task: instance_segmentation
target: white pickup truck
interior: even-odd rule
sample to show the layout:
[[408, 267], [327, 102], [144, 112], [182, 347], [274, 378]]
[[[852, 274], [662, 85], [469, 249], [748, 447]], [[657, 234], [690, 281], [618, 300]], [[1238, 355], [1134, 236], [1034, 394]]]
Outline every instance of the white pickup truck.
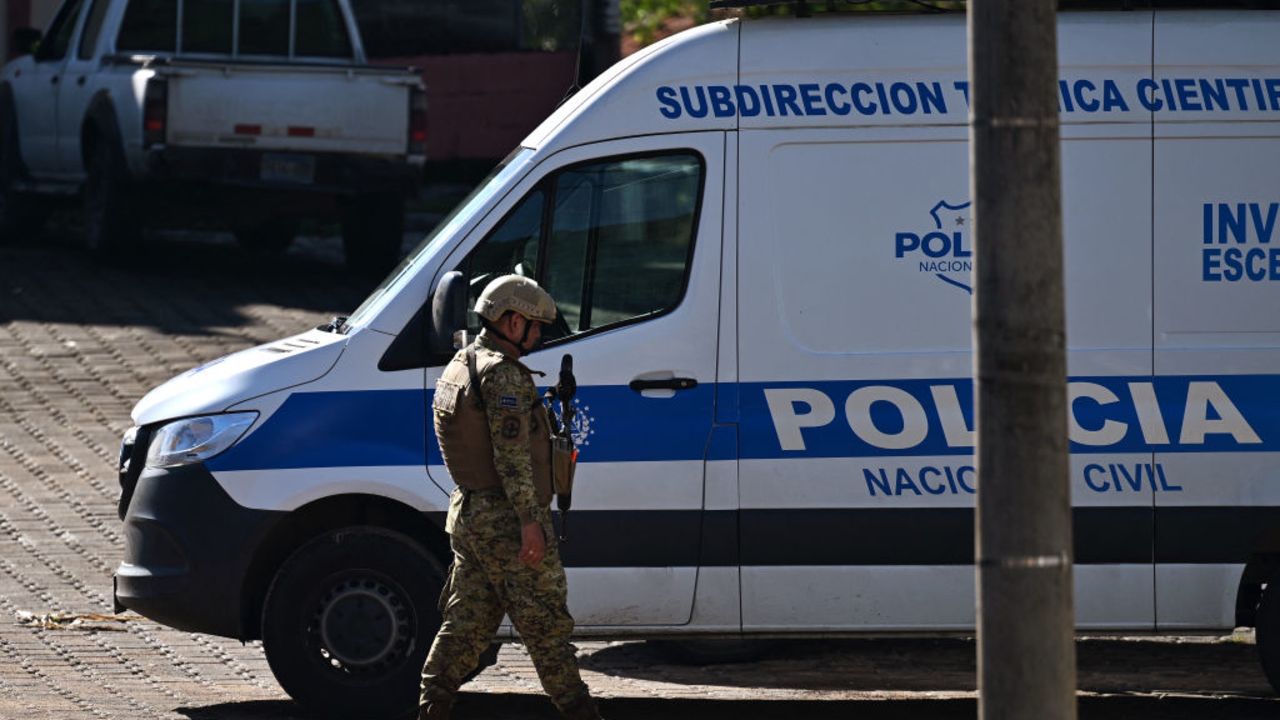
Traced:
[[[385, 271], [397, 260], [402, 238], [404, 198], [418, 180], [425, 157], [426, 107], [421, 77], [411, 69], [368, 67], [348, 0], [66, 0], [33, 51], [7, 64], [0, 75], [0, 242], [37, 232], [53, 199], [82, 196], [85, 214], [85, 242], [89, 250], [115, 258], [127, 252], [145, 224], [166, 225], [199, 217], [223, 223], [243, 245], [262, 252], [280, 252], [289, 245], [304, 217], [340, 221], [348, 265], [356, 270]], [[34, 32], [23, 28], [14, 37], [33, 38]]]

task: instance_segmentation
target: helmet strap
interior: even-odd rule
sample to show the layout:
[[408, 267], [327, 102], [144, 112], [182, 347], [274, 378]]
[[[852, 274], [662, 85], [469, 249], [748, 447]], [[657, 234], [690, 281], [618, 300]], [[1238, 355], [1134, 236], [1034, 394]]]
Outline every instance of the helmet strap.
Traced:
[[[525, 343], [528, 339], [532, 325], [535, 321], [525, 317], [526, 326], [518, 342], [499, 329], [495, 323], [493, 323], [482, 317], [481, 322], [483, 328], [497, 336], [509, 344], [513, 345], [522, 355], [538, 348], [525, 349]], [[523, 318], [523, 315], [514, 311], [508, 311]]]

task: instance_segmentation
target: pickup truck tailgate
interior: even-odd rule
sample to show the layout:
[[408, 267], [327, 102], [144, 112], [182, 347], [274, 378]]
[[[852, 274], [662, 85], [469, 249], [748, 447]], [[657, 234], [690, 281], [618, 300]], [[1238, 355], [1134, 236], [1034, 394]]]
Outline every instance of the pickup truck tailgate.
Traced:
[[194, 147], [233, 147], [310, 152], [335, 152], [380, 155], [404, 155], [407, 151], [410, 116], [410, 90], [421, 85], [420, 77], [407, 71], [382, 68], [182, 62], [157, 69], [157, 75], [168, 79], [167, 144]]

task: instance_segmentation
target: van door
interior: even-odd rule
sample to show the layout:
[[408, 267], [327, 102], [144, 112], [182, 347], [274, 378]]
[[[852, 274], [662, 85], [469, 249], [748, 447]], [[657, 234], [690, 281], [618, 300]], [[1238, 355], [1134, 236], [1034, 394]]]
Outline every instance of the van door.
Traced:
[[1280, 387], [1280, 192], [1280, 67], [1275, 50], [1276, 20], [1261, 13], [1157, 13], [1153, 97], [1161, 103], [1155, 118], [1155, 373], [1169, 435], [1155, 453], [1165, 485], [1156, 498], [1157, 625], [1161, 629], [1228, 629], [1237, 626], [1237, 607], [1250, 613], [1257, 598], [1238, 600], [1244, 566], [1280, 528], [1280, 485], [1275, 481], [1280, 434], [1276, 403]]
[[[539, 386], [554, 385], [563, 355], [572, 354], [579, 389], [573, 426], [581, 457], [562, 554], [570, 577], [570, 607], [580, 628], [686, 624], [690, 619], [698, 567], [702, 520], [704, 467], [716, 395], [716, 332], [719, 314], [724, 132], [710, 132], [637, 138], [570, 149], [546, 159], [494, 213], [499, 219], [484, 223], [443, 263], [443, 270], [461, 270], [471, 283], [471, 305], [487, 283], [501, 274], [516, 273], [535, 278], [557, 301], [560, 317], [546, 334], [547, 347], [525, 359], [530, 368], [546, 373]], [[428, 468], [434, 480], [451, 490], [445, 469], [437, 464]], [[429, 390], [440, 372], [428, 372]], [[472, 315], [472, 331], [479, 331], [479, 321]]]
[[[744, 629], [760, 631], [791, 629], [963, 630], [974, 626], [973, 509], [976, 488], [971, 370], [972, 217], [969, 210], [966, 133], [962, 128], [756, 131], [740, 133], [742, 178], [739, 228], [740, 307], [742, 608]], [[1133, 383], [1141, 400], [1150, 380], [1150, 145], [1145, 122], [1131, 127], [1067, 128], [1063, 145], [1069, 369], [1073, 377], [1072, 486], [1075, 508], [1077, 620], [1081, 627], [1151, 627], [1153, 617], [1150, 454], [1128, 408]], [[1126, 417], [1125, 438], [1114, 437]]]

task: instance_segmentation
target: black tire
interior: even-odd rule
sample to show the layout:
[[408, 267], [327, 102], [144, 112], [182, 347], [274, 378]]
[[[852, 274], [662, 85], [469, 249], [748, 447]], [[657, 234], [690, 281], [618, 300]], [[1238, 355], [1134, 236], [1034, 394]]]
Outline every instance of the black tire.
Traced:
[[348, 200], [343, 209], [341, 224], [346, 263], [348, 268], [357, 273], [372, 275], [382, 275], [391, 270], [399, 260], [404, 232], [404, 198], [398, 193], [354, 197]]
[[87, 176], [83, 191], [84, 229], [84, 247], [92, 253], [104, 259], [115, 259], [121, 251], [128, 250], [137, 244], [141, 233], [140, 207], [135, 198], [123, 159], [111, 140], [99, 137], [88, 159]]
[[1272, 578], [1264, 590], [1257, 609], [1256, 622], [1256, 639], [1261, 659], [1262, 668], [1273, 689], [1280, 694], [1280, 578]]
[[252, 253], [269, 257], [282, 255], [294, 241], [299, 229], [299, 222], [292, 218], [270, 218], [260, 222], [235, 228], [234, 233], [236, 240], [243, 248]]
[[416, 706], [421, 669], [440, 622], [437, 606], [444, 571], [436, 558], [404, 534], [361, 525], [328, 533], [305, 544], [282, 565], [268, 590], [263, 609], [263, 643], [269, 665], [282, 688], [299, 703], [323, 717], [396, 718], [411, 714]]
[[0, 244], [7, 244], [23, 240], [39, 233], [48, 215], [47, 202], [33, 195], [18, 191], [17, 184], [23, 176], [19, 147], [18, 131], [12, 106], [7, 103], [0, 110]]

